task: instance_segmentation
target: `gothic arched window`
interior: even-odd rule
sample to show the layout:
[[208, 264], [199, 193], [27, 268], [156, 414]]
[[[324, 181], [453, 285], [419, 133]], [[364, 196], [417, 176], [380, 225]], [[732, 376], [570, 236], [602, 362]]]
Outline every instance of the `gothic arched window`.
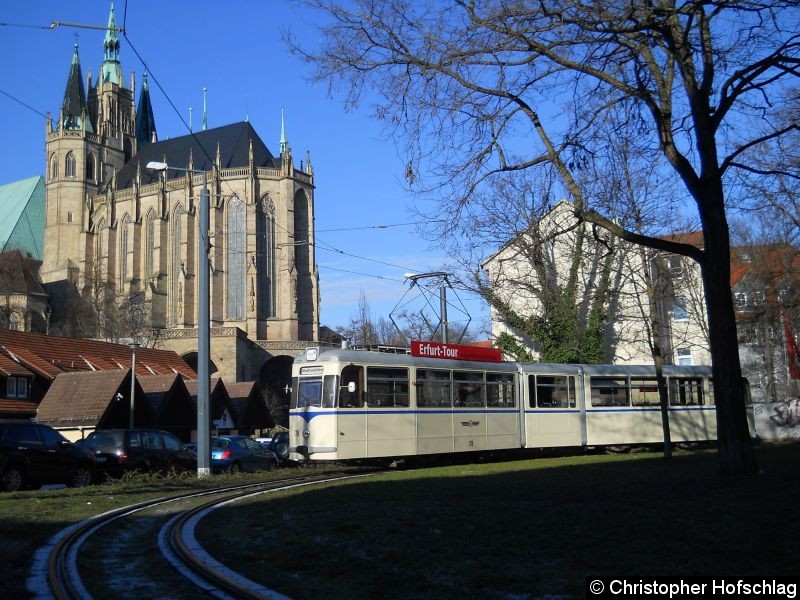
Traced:
[[95, 159], [94, 155], [90, 152], [91, 153], [87, 153], [86, 160], [86, 179], [94, 182], [95, 176]]
[[127, 214], [122, 217], [120, 228], [120, 289], [124, 294], [125, 286], [129, 277], [128, 264], [129, 238], [129, 218]]
[[146, 239], [145, 274], [145, 278], [150, 279], [155, 275], [154, 270], [154, 257], [156, 245], [155, 242], [155, 215], [153, 210], [151, 208], [146, 217]]
[[71, 178], [75, 178], [76, 174], [76, 161], [75, 154], [71, 151], [67, 153], [65, 160], [65, 177]]
[[171, 252], [172, 256], [170, 272], [171, 284], [171, 307], [170, 318], [172, 326], [177, 326], [182, 316], [183, 294], [181, 278], [182, 264], [182, 255], [183, 231], [182, 222], [185, 214], [185, 210], [182, 204], [178, 204], [173, 214], [173, 233], [171, 243]]
[[261, 201], [261, 214], [257, 220], [257, 260], [258, 282], [258, 317], [267, 318], [276, 316], [276, 308], [275, 304], [276, 290], [275, 213], [275, 206], [269, 195], [265, 194]]
[[58, 177], [58, 163], [57, 156], [55, 153], [50, 156], [50, 165], [49, 172], [51, 180], [56, 180]]
[[229, 203], [227, 217], [227, 283], [226, 287], [227, 293], [227, 319], [243, 319], [245, 306], [245, 274], [246, 248], [245, 205], [239, 198], [234, 196]]

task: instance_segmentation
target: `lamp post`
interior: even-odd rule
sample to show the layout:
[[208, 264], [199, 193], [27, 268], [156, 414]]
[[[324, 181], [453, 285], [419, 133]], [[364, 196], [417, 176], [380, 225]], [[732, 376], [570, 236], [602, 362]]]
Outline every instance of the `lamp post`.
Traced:
[[203, 173], [203, 182], [198, 210], [199, 224], [198, 264], [198, 356], [197, 439], [197, 477], [206, 477], [210, 475], [210, 448], [209, 411], [210, 380], [209, 371], [210, 347], [209, 282], [210, 265], [209, 256], [209, 199], [206, 172], [200, 170], [170, 167], [164, 162], [149, 162], [146, 167], [148, 170], [166, 173], [168, 169], [188, 173]]
[[138, 343], [134, 342], [128, 345], [132, 351], [131, 383], [130, 392], [130, 403], [129, 428], [134, 429], [135, 411], [135, 394], [136, 372], [135, 373], [136, 365], [136, 350], [140, 347]]

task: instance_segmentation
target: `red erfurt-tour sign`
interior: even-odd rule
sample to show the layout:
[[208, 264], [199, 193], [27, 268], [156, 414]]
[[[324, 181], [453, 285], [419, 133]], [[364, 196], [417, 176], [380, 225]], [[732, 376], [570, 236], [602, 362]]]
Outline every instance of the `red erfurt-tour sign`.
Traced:
[[417, 357], [490, 362], [501, 362], [502, 358], [501, 351], [496, 348], [490, 348], [475, 346], [452, 344], [446, 344], [434, 342], [418, 341], [415, 340], [411, 342], [411, 355]]

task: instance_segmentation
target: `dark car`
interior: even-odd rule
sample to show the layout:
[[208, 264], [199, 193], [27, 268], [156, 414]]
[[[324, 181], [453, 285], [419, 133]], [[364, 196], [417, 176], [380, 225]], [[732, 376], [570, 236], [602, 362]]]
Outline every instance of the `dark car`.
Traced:
[[278, 466], [278, 459], [276, 455], [248, 436], [240, 435], [231, 435], [212, 438], [211, 443], [211, 467], [213, 472], [248, 472], [271, 469]]
[[283, 431], [276, 434], [265, 446], [277, 456], [279, 463], [283, 464], [288, 460], [289, 454], [289, 434], [287, 431]]
[[0, 489], [7, 491], [17, 491], [26, 487], [55, 483], [62, 483], [74, 487], [86, 486], [93, 482], [95, 470], [95, 458], [91, 453], [70, 442], [54, 429], [46, 425], [23, 421], [11, 421], [1, 420], [0, 425]]
[[129, 471], [157, 472], [184, 471], [196, 468], [196, 456], [186, 449], [182, 441], [174, 435], [165, 431], [153, 429], [121, 429], [117, 430], [96, 430], [85, 439], [84, 446], [93, 452], [97, 461], [97, 470], [117, 479]]

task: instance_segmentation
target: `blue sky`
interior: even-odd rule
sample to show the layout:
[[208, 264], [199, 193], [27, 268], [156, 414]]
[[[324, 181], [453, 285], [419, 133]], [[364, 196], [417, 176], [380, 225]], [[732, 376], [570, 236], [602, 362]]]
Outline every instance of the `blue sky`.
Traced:
[[[122, 37], [121, 60], [126, 79], [135, 71], [138, 91], [144, 69], [133, 48], [146, 60], [151, 71], [187, 123], [191, 106], [193, 128], [198, 129], [202, 120], [203, 88], [207, 88], [208, 128], [248, 119], [273, 153], [277, 154], [282, 106], [285, 110], [286, 133], [297, 163], [310, 151], [315, 174], [316, 194], [317, 259], [321, 285], [321, 323], [331, 326], [344, 325], [356, 312], [360, 290], [364, 291], [374, 317], [387, 316], [408, 289], [402, 274], [447, 269], [442, 253], [417, 235], [413, 225], [382, 228], [369, 227], [410, 223], [417, 219], [410, 209], [415, 200], [402, 187], [404, 161], [365, 107], [345, 112], [340, 98], [329, 98], [327, 86], [307, 82], [307, 66], [287, 53], [280, 33], [289, 26], [295, 35], [314, 45], [316, 16], [285, 0], [247, 0], [178, 2], [142, 0], [115, 1], [117, 26], [125, 25], [130, 44]], [[0, 142], [0, 185], [44, 173], [44, 118], [35, 112], [57, 114], [62, 100], [77, 33], [82, 70], [97, 75], [102, 58], [103, 30], [61, 26], [49, 30], [52, 21], [105, 26], [111, 3], [107, 0], [83, 0], [69, 3], [52, 1], [6, 2], [0, 4], [0, 53], [5, 58], [0, 90], [0, 117], [3, 133]], [[150, 85], [159, 139], [187, 134], [184, 124], [151, 78]], [[475, 323], [487, 315], [482, 303], [459, 292]]]

